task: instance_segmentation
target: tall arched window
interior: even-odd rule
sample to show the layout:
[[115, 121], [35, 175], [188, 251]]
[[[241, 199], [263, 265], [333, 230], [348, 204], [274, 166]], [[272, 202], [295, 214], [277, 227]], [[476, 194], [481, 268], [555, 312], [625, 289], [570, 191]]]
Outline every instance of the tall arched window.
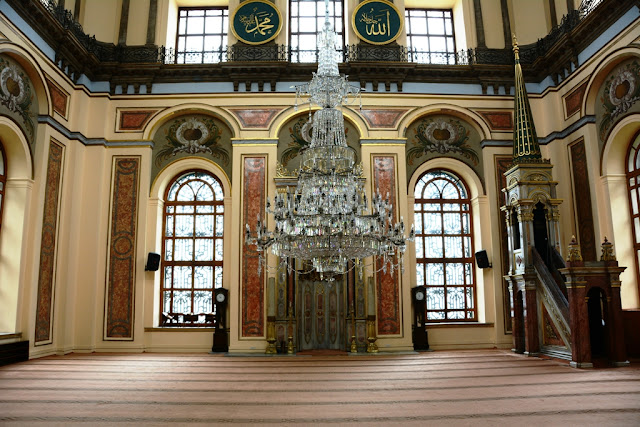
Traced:
[[427, 286], [426, 311], [427, 322], [459, 321], [477, 321], [472, 233], [472, 221], [469, 196], [466, 186], [457, 176], [450, 172], [442, 170], [434, 170], [426, 173], [418, 180], [415, 189], [414, 221], [416, 232], [416, 264], [417, 284]]
[[635, 256], [636, 272], [636, 279], [640, 287], [640, 200], [640, 135], [637, 135], [630, 147], [627, 160], [627, 178], [629, 199], [630, 213], [633, 230], [632, 238]]
[[190, 171], [182, 174], [172, 181], [168, 188], [165, 199], [163, 234], [162, 274], [161, 298], [162, 304], [161, 325], [182, 326], [211, 326], [214, 322], [213, 289], [222, 287], [223, 263], [224, 194], [221, 183], [215, 176], [203, 171]]
[[2, 222], [5, 191], [7, 175], [7, 166], [6, 157], [2, 143], [0, 141], [0, 229], [1, 231]]

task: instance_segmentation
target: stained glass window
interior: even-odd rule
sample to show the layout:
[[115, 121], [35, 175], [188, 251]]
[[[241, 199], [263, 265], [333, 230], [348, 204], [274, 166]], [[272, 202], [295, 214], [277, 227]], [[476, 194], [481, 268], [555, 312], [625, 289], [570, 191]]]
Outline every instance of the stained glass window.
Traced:
[[472, 232], [471, 227], [472, 221], [469, 196], [465, 184], [451, 172], [440, 170], [426, 172], [418, 181], [415, 188], [414, 222], [416, 233], [416, 265], [417, 285], [427, 286], [426, 311], [427, 322], [472, 321], [477, 320]]
[[632, 238], [635, 256], [636, 272], [638, 283], [640, 283], [640, 136], [637, 136], [631, 145], [629, 150], [627, 162], [627, 183], [629, 198], [630, 214], [633, 230]]
[[455, 42], [453, 28], [452, 10], [418, 9], [405, 9], [405, 25], [407, 36], [407, 45], [411, 62], [438, 64], [456, 64], [455, 47]]
[[228, 8], [179, 8], [176, 51], [175, 61], [179, 64], [212, 63], [218, 63], [226, 60], [228, 26], [229, 24]]
[[5, 191], [7, 175], [7, 165], [6, 158], [3, 147], [0, 141], [0, 228], [2, 224], [2, 216], [4, 203]]
[[224, 196], [222, 186], [217, 177], [202, 171], [191, 171], [176, 178], [168, 187], [164, 210], [161, 301], [162, 307], [161, 324], [173, 326], [211, 326], [214, 321], [213, 289], [222, 287], [223, 261]]
[[[317, 35], [324, 25], [325, 19], [325, 5], [324, 0], [290, 0], [290, 62], [297, 63], [310, 63], [317, 62]], [[344, 46], [343, 16], [343, 4], [341, 0], [329, 0], [329, 17], [338, 38], [338, 42], [340, 46]]]

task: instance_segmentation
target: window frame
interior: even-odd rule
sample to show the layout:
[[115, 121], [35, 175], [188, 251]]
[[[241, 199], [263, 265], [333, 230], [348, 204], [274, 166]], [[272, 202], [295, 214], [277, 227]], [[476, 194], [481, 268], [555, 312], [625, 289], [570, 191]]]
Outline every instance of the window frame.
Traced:
[[[457, 65], [457, 46], [455, 34], [455, 26], [453, 9], [421, 8], [405, 8], [405, 20], [404, 24], [405, 28], [406, 40], [409, 62], [430, 64], [439, 65]], [[449, 52], [448, 47], [445, 52], [427, 51], [418, 51], [412, 48], [411, 39], [416, 36], [423, 36], [428, 38], [435, 37], [440, 37], [451, 38], [453, 42], [453, 50]], [[444, 25], [445, 33], [432, 35], [429, 32], [428, 19], [429, 21], [428, 12], [449, 12], [451, 23], [451, 35], [446, 35], [446, 24]], [[425, 34], [415, 34], [411, 32], [410, 16], [412, 11], [424, 11], [427, 31]], [[433, 62], [431, 59], [432, 55], [444, 55], [448, 59], [444, 62]], [[428, 62], [417, 60], [423, 55], [429, 58]], [[443, 15], [443, 20], [446, 21], [446, 19]]]
[[[312, 61], [300, 61], [301, 53], [305, 53], [311, 51], [308, 49], [301, 50], [298, 42], [298, 47], [294, 52], [293, 45], [293, 36], [301, 34], [305, 35], [309, 35], [313, 34], [315, 36], [316, 44], [313, 49], [316, 64], [317, 62], [317, 36], [321, 28], [316, 28], [315, 32], [302, 33], [298, 32], [294, 33], [292, 29], [293, 27], [292, 22], [294, 18], [300, 20], [299, 12], [295, 18], [292, 12], [293, 8], [293, 3], [316, 3], [316, 24], [320, 23], [320, 19], [324, 24], [324, 12], [318, 15], [318, 6], [322, 5], [324, 11], [324, 1], [316, 0], [289, 0], [288, 5], [289, 8], [288, 19], [289, 63], [313, 63]], [[345, 4], [344, 0], [328, 0], [334, 5], [333, 12], [331, 16], [333, 25], [333, 29], [339, 36], [339, 40], [341, 44], [339, 48], [340, 54], [339, 62], [344, 62], [344, 53], [346, 42], [345, 13]], [[341, 30], [340, 34], [336, 31], [335, 24], [338, 17], [334, 13], [340, 9]], [[295, 54], [299, 58], [295, 62], [293, 59]], [[339, 4], [339, 9], [335, 6]], [[298, 24], [298, 29], [301, 27]]]
[[[635, 167], [635, 165], [640, 165], [640, 132], [637, 132], [631, 140], [625, 158], [625, 172], [627, 192], [627, 197], [629, 205], [629, 219], [632, 225], [632, 245], [636, 279], [636, 282], [640, 288], [640, 238], [637, 237], [640, 235], [640, 167]], [[637, 213], [633, 213], [634, 205], [632, 193], [635, 189], [635, 204]], [[630, 162], [633, 160], [634, 170], [630, 172]], [[632, 186], [630, 182], [633, 178], [636, 184]], [[636, 226], [636, 218], [639, 223]]]
[[[164, 203], [162, 215], [162, 228], [161, 232], [162, 246], [160, 269], [161, 270], [159, 323], [160, 327], [215, 327], [216, 306], [215, 301], [215, 290], [223, 287], [224, 279], [224, 255], [226, 211], [224, 204], [225, 195], [223, 182], [215, 173], [202, 169], [190, 169], [179, 172], [169, 182], [164, 193]], [[172, 213], [168, 212], [168, 208], [174, 206], [214, 206], [212, 224], [213, 222], [213, 255], [211, 261], [184, 261], [166, 260], [167, 241], [177, 239], [175, 231], [176, 223], [175, 218], [177, 213], [175, 209]], [[185, 201], [169, 201], [169, 195], [172, 189], [180, 179], [191, 174], [205, 174], [217, 182], [223, 192], [220, 200], [214, 200], [210, 202]], [[191, 308], [194, 308], [194, 292], [199, 291], [206, 291], [211, 293], [211, 313], [173, 313], [164, 311], [164, 291], [172, 292], [171, 301], [175, 290], [190, 290]], [[172, 272], [172, 282], [170, 287], [166, 287], [166, 280], [165, 275], [166, 267], [192, 266], [191, 288], [176, 288], [173, 281], [175, 277]], [[198, 266], [212, 266], [212, 286], [208, 288], [195, 288], [193, 269]], [[223, 259], [215, 260], [215, 240], [222, 240]], [[171, 214], [174, 218], [173, 223], [173, 234], [169, 238], [166, 234], [167, 224], [167, 219]], [[216, 220], [217, 216], [222, 216], [222, 238], [216, 236]], [[197, 212], [194, 208], [193, 217], [194, 234], [190, 237], [194, 245], [197, 237], [195, 232]], [[215, 272], [217, 267], [221, 267], [221, 278], [219, 286], [217, 286]], [[222, 214], [217, 213], [216, 206], [222, 206]], [[204, 322], [199, 322], [199, 315], [204, 315]], [[175, 254], [175, 244], [173, 244], [173, 254]], [[184, 315], [189, 315], [186, 320]], [[183, 185], [191, 181], [187, 180]], [[179, 316], [183, 316], [181, 322]]]
[[2, 228], [3, 210], [5, 204], [7, 179], [7, 174], [8, 168], [7, 157], [1, 140], [0, 143], [0, 160], [2, 161], [3, 169], [0, 173], [0, 233]]
[[[415, 224], [415, 214], [422, 214], [422, 227], [420, 232], [416, 232], [416, 249], [414, 253], [416, 269], [415, 277], [417, 286], [424, 285], [427, 290], [427, 300], [430, 289], [440, 288], [444, 290], [443, 300], [444, 304], [443, 309], [429, 309], [427, 302], [425, 306], [425, 323], [445, 323], [478, 322], [478, 297], [474, 247], [473, 210], [471, 204], [470, 190], [468, 185], [460, 175], [451, 170], [440, 167], [434, 167], [427, 170], [420, 174], [413, 188], [414, 202], [413, 219]], [[449, 199], [432, 199], [420, 197], [416, 197], [416, 189], [427, 175], [442, 173], [449, 176], [450, 180], [456, 187], [461, 186], [465, 193], [465, 198]], [[461, 220], [460, 232], [456, 234], [445, 234], [443, 214], [447, 212], [459, 212], [468, 216], [468, 232], [464, 233]], [[431, 212], [424, 210], [424, 203], [440, 203], [440, 209], [431, 213], [439, 213], [441, 232], [437, 234], [431, 233], [425, 233], [425, 215]], [[459, 263], [463, 265], [462, 269], [463, 285], [447, 285], [446, 263]], [[427, 283], [426, 264], [442, 264], [443, 284], [434, 286]], [[463, 257], [445, 257], [446, 253], [445, 236], [462, 236], [460, 249]], [[428, 236], [442, 236], [442, 257], [427, 257], [426, 246], [426, 240]], [[447, 290], [455, 287], [463, 289], [464, 308], [448, 309]], [[459, 211], [445, 211], [442, 205], [453, 203], [461, 205]], [[471, 288], [473, 293], [473, 306], [469, 307], [467, 299], [467, 288]], [[469, 264], [471, 283], [467, 283], [464, 271], [464, 264]], [[434, 312], [444, 312], [444, 319], [429, 318], [429, 314]], [[449, 318], [449, 312], [464, 312], [464, 318]], [[464, 237], [469, 237], [468, 257], [464, 256], [465, 249], [464, 244]], [[422, 282], [418, 282], [418, 270], [422, 264], [423, 275]], [[419, 244], [423, 245], [423, 256], [418, 259]], [[426, 181], [421, 193], [422, 197], [428, 185], [433, 179]], [[415, 209], [417, 204], [421, 205], [420, 210]], [[467, 205], [468, 209], [463, 209], [463, 205]]]
[[[228, 46], [228, 41], [229, 27], [231, 24], [230, 19], [229, 8], [224, 6], [196, 7], [178, 7], [177, 18], [174, 62], [176, 64], [184, 65], [205, 64], [213, 64], [226, 62], [226, 58]], [[220, 33], [206, 33], [206, 23], [203, 23], [203, 33], [197, 35], [202, 38], [202, 51], [198, 52], [191, 52], [186, 49], [186, 39], [188, 36], [187, 29], [188, 21], [185, 25], [185, 34], [180, 35], [180, 29], [181, 11], [187, 11], [187, 19], [190, 11], [204, 11], [203, 18], [206, 18], [206, 10], [219, 10], [223, 11], [222, 15], [223, 23]], [[219, 51], [206, 51], [204, 40], [207, 35], [221, 36], [223, 41]], [[187, 53], [200, 53], [202, 56], [200, 62], [187, 62]], [[219, 54], [219, 61], [215, 62], [209, 62], [205, 61], [205, 54], [207, 52]], [[181, 36], [185, 38], [185, 51], [179, 51], [179, 44]], [[224, 22], [225, 18], [227, 22], [227, 29], [226, 33], [222, 32], [224, 29]], [[183, 62], [178, 62], [179, 55], [183, 55]]]

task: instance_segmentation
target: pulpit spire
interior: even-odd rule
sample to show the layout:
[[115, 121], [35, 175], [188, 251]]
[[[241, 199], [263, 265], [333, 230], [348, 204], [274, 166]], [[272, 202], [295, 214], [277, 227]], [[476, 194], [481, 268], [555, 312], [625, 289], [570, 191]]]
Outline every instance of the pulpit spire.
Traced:
[[515, 126], [513, 138], [513, 164], [530, 163], [537, 163], [542, 162], [542, 158], [540, 148], [538, 142], [530, 106], [521, 68], [519, 54], [519, 49], [515, 35], [513, 37], [513, 48], [515, 59], [515, 105], [514, 109], [515, 119]]

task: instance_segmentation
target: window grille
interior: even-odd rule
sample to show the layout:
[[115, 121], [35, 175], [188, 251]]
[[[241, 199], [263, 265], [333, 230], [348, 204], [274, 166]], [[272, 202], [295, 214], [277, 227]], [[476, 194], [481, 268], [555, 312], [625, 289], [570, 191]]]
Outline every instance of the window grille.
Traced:
[[417, 285], [427, 286], [426, 305], [426, 322], [461, 321], [477, 321], [475, 278], [472, 233], [472, 217], [468, 192], [464, 183], [457, 176], [447, 171], [438, 170], [425, 173], [418, 181], [415, 188], [414, 222], [416, 234], [416, 269]]
[[227, 39], [229, 20], [227, 8], [179, 8], [175, 63], [182, 64], [217, 63], [226, 61]]
[[[295, 63], [312, 63], [317, 62], [317, 34], [323, 26], [325, 21], [325, 5], [324, 0], [290, 0], [290, 62]], [[343, 5], [341, 0], [329, 0], [329, 15], [330, 19], [338, 38], [336, 42], [340, 50], [345, 44], [343, 25]]]
[[405, 25], [407, 36], [407, 47], [409, 51], [409, 62], [436, 64], [447, 64], [451, 65], [456, 64], [456, 51], [453, 27], [452, 10], [420, 9], [405, 9]]
[[222, 287], [223, 269], [224, 211], [224, 196], [222, 186], [216, 177], [204, 171], [191, 171], [180, 176], [169, 185], [165, 199], [163, 229], [162, 277], [161, 292], [162, 313], [160, 322], [162, 326], [212, 326], [214, 322], [215, 306], [213, 302], [213, 289]]

